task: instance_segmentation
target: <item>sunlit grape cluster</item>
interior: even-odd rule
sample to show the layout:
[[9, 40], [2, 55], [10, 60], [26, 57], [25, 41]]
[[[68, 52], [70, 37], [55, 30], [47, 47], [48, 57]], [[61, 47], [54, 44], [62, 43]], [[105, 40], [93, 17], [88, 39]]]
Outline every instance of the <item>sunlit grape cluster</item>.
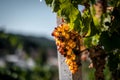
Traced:
[[58, 51], [65, 57], [66, 57], [66, 60], [65, 61], [67, 65], [68, 65], [71, 72], [74, 73], [78, 70], [79, 65], [79, 61], [81, 61], [76, 59], [78, 59], [77, 56], [78, 58], [77, 54], [78, 56], [80, 52], [80, 41], [81, 37], [80, 36], [76, 31], [72, 30], [69, 29], [69, 25], [64, 23], [65, 24], [62, 24], [55, 28], [52, 34], [53, 37], [54, 35], [56, 43]]

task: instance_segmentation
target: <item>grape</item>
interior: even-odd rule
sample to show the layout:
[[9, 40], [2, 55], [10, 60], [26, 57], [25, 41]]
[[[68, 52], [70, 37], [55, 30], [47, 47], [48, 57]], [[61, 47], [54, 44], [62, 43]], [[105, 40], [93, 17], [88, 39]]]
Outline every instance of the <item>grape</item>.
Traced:
[[96, 80], [104, 80], [104, 76], [103, 69], [105, 68], [105, 64], [106, 60], [105, 62], [106, 55], [105, 51], [99, 46], [95, 46], [95, 47], [90, 49], [89, 52], [90, 52], [89, 57], [91, 58], [92, 62], [89, 66], [89, 68], [95, 67], [94, 68], [96, 69], [95, 74], [95, 76]]
[[78, 32], [77, 32], [73, 30], [69, 30], [69, 25], [64, 23], [65, 24], [62, 24], [55, 28], [52, 34], [52, 36], [54, 36], [56, 43], [58, 51], [62, 54], [60, 55], [62, 55], [67, 58], [66, 59], [65, 61], [68, 66], [70, 70], [73, 74], [78, 70], [79, 64], [77, 63], [80, 63], [77, 57], [79, 56], [81, 48], [80, 50], [80, 47], [81, 43], [80, 45], [81, 38]]

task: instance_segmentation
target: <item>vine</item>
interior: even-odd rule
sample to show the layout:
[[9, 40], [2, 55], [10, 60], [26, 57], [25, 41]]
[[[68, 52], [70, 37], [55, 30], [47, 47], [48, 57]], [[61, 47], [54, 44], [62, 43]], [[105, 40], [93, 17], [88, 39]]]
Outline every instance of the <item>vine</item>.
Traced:
[[[84, 55], [83, 52], [88, 55], [89, 55], [90, 59], [91, 57], [92, 63], [90, 67], [92, 66], [96, 69], [95, 74], [95, 76], [96, 80], [104, 80], [103, 70], [106, 63], [110, 70], [111, 71], [113, 80], [119, 80], [120, 78], [119, 76], [120, 72], [119, 73], [120, 67], [120, 24], [120, 0], [45, 0], [47, 5], [48, 5], [53, 8], [53, 12], [57, 13], [57, 15], [62, 17], [66, 22], [67, 25], [69, 25], [69, 26], [65, 26], [66, 28], [69, 27], [67, 31], [67, 32], [71, 38], [61, 38], [61, 34], [59, 31], [57, 36], [56, 33], [57, 31], [63, 24], [59, 26], [53, 31], [53, 35], [57, 41], [56, 42], [63, 40], [59, 45], [56, 45], [59, 47], [58, 51], [60, 51], [66, 58], [67, 59], [68, 54], [66, 54], [68, 50], [69, 51], [72, 50], [70, 54], [70, 56], [74, 55], [77, 57], [81, 57], [78, 62], [74, 59], [73, 62], [75, 61], [76, 62], [74, 65], [84, 59], [82, 55]], [[66, 50], [66, 44], [64, 48], [63, 46], [62, 48], [61, 44], [65, 41], [67, 40], [67, 44], [70, 41], [75, 44], [76, 44], [74, 48]], [[85, 7], [81, 13], [79, 10], [79, 5], [83, 5]], [[74, 35], [76, 36], [75, 40], [72, 39], [73, 36], [70, 36], [73, 31], [74, 31]], [[75, 51], [74, 50], [76, 46], [79, 46], [79, 50]], [[78, 70], [77, 69], [73, 71], [70, 69], [72, 73], [74, 73]], [[65, 32], [63, 29], [62, 33], [64, 33]], [[69, 66], [68, 61], [68, 60], [66, 62]], [[78, 43], [82, 44], [82, 46], [81, 45], [77, 44]], [[69, 45], [70, 47], [71, 43], [67, 45]], [[81, 47], [85, 48], [83, 49], [81, 49]], [[64, 50], [62, 53], [61, 50]], [[63, 37], [67, 37], [66, 35]], [[77, 65], [77, 67], [81, 64]], [[114, 67], [113, 65], [114, 62]]]

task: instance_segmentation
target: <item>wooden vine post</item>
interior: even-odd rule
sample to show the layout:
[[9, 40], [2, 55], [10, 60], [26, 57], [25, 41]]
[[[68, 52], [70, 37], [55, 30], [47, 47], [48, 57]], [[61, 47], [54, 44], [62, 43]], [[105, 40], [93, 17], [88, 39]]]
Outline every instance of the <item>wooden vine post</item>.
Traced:
[[[69, 69], [67, 64], [65, 62], [65, 57], [58, 52], [58, 57], [59, 71], [59, 80], [82, 80], [82, 71], [81, 73], [82, 69], [81, 67], [79, 67], [78, 71], [74, 74], [71, 73]], [[59, 17], [57, 17], [57, 25], [60, 25], [62, 23], [62, 19]]]

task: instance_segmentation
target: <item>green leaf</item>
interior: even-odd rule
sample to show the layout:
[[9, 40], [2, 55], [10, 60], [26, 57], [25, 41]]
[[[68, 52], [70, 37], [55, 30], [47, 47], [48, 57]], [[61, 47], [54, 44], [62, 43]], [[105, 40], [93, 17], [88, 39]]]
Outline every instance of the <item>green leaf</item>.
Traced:
[[88, 38], [84, 38], [84, 45], [88, 48], [92, 47], [93, 46], [92, 43], [92, 37], [86, 37]]
[[[73, 29], [76, 31], [80, 32], [82, 24], [81, 19], [80, 21], [81, 13], [80, 15], [79, 11], [75, 11], [78, 12], [76, 15], [69, 15], [73, 17], [70, 17], [70, 24], [73, 24], [71, 25], [70, 25], [72, 30]], [[74, 11], [74, 10], [73, 9], [73, 11]]]
[[85, 2], [87, 4], [91, 1], [89, 0], [73, 0], [71, 1], [76, 1], [77, 4], [84, 5]]
[[89, 25], [88, 30], [85, 36], [90, 36], [91, 32], [91, 25], [90, 27]]
[[68, 0], [58, 0], [61, 2], [59, 3], [64, 3], [66, 1], [70, 1]]
[[89, 48], [95, 46], [99, 44], [99, 41], [100, 35], [96, 34], [96, 35], [89, 37], [84, 38], [84, 43], [87, 48]]
[[[71, 6], [68, 8], [70, 8], [70, 12], [69, 17], [71, 20], [71, 22], [75, 21], [77, 19], [79, 12], [79, 10], [75, 7], [73, 5], [69, 5]], [[80, 15], [79, 14], [79, 16], [80, 16]]]
[[96, 34], [96, 35], [92, 37], [92, 45], [96, 46], [100, 43], [99, 42], [100, 35]]
[[[79, 12], [80, 11], [69, 2], [65, 2], [61, 4], [60, 7], [61, 10], [59, 12], [63, 17], [65, 15], [66, 16], [73, 21], [76, 19]], [[67, 5], [66, 6], [66, 4], [67, 4]]]
[[70, 22], [72, 23], [70, 24], [74, 23], [73, 24], [71, 27], [71, 29], [75, 29], [73, 30], [80, 32], [81, 30], [82, 23], [79, 19], [79, 14], [77, 18], [74, 22]]
[[111, 6], [116, 7], [118, 6], [116, 5], [120, 3], [120, 0], [108, 0], [108, 2]]
[[[60, 10], [58, 11], [58, 15], [65, 17], [65, 20], [70, 24], [70, 28], [73, 29], [77, 30], [78, 32], [80, 28], [80, 19], [81, 15], [79, 10], [77, 9], [79, 8], [77, 8], [72, 4], [69, 2], [66, 1], [60, 5]], [[66, 4], [67, 4], [67, 5], [66, 6]]]
[[51, 6], [53, 1], [55, 0], [45, 0], [46, 4], [49, 6]]
[[90, 34], [90, 30], [89, 32], [90, 28], [90, 26], [92, 19], [91, 15], [88, 13], [90, 13], [89, 10], [88, 10], [84, 11], [84, 12], [82, 16], [82, 22], [83, 26], [82, 31], [83, 35], [86, 34]]
[[92, 21], [89, 27], [88, 34], [85, 36], [93, 36], [100, 33], [99, 32], [99, 31], [95, 26], [93, 22], [94, 21]]
[[54, 0], [52, 4], [52, 6], [53, 12], [57, 12], [60, 8], [60, 4], [62, 4], [58, 1], [60, 0]]
[[94, 25], [98, 28], [100, 25], [100, 19], [94, 16], [93, 15], [93, 19]]
[[90, 13], [93, 18], [95, 15], [95, 11], [94, 6], [91, 6], [90, 8], [90, 12], [89, 15]]

